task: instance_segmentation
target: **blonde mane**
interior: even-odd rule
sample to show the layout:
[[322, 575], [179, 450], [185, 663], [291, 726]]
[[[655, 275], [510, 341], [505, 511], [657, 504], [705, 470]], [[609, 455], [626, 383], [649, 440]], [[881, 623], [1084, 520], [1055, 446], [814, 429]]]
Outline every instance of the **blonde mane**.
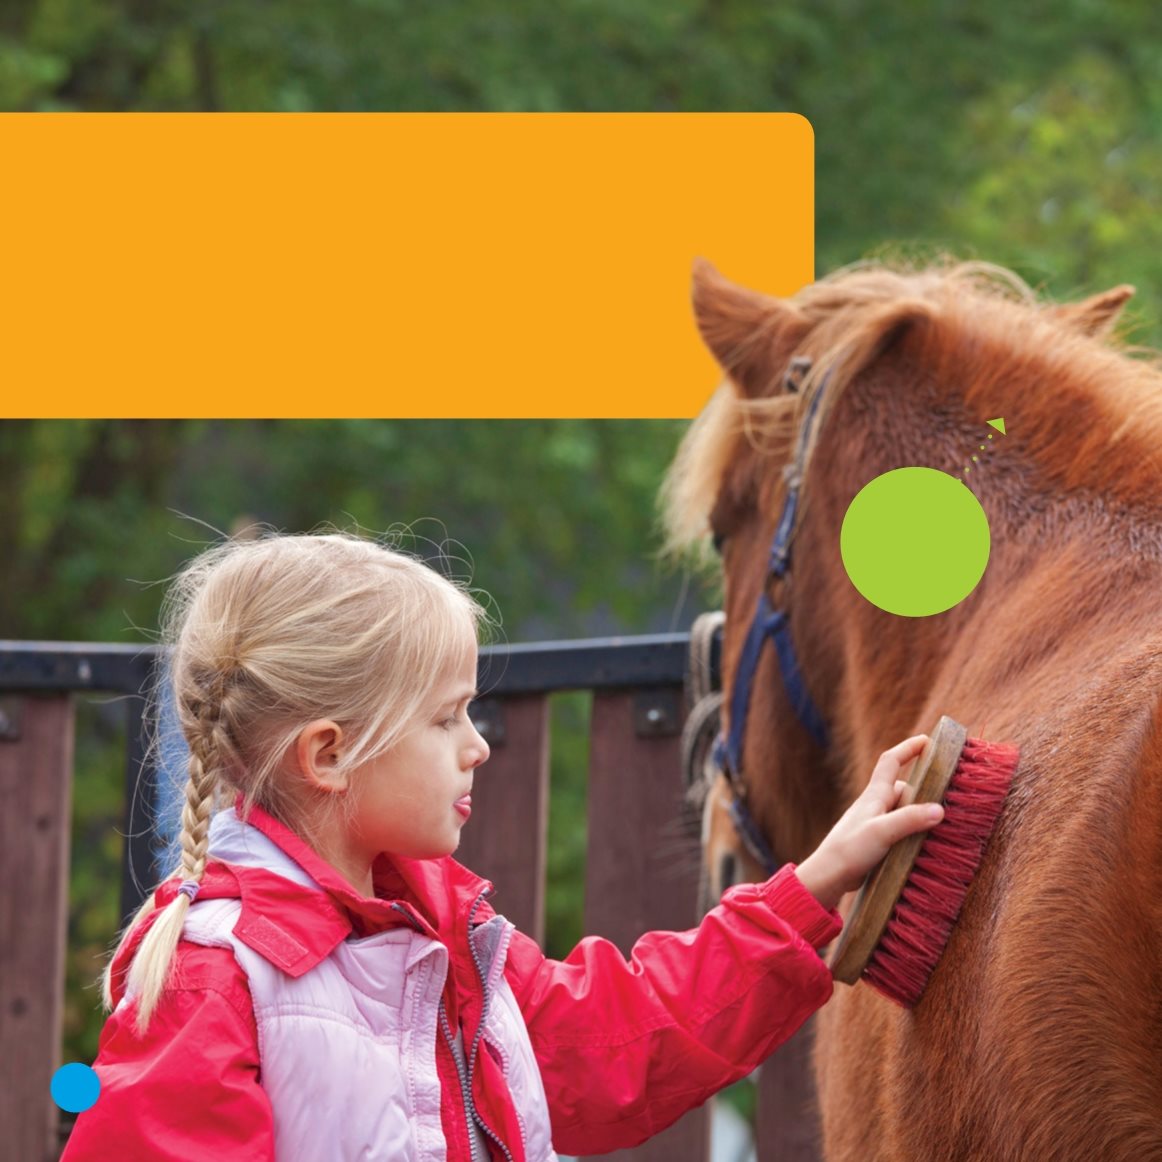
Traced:
[[[940, 263], [918, 270], [871, 263], [845, 268], [801, 290], [786, 302], [810, 325], [796, 353], [812, 358], [812, 366], [796, 395], [781, 391], [782, 368], [770, 368], [771, 393], [751, 400], [726, 380], [688, 430], [663, 486], [662, 507], [669, 552], [697, 552], [709, 533], [708, 519], [726, 472], [747, 446], [778, 463], [784, 462], [803, 414], [825, 382], [816, 434], [854, 377], [873, 360], [895, 332], [908, 328], [910, 356], [941, 382], [955, 383], [968, 410], [987, 409], [1003, 395], [1007, 425], [1020, 433], [1021, 454], [1036, 459], [1049, 480], [1063, 490], [1099, 486], [1131, 505], [1156, 504], [1162, 467], [1162, 378], [1155, 358], [1136, 358], [1111, 334], [1076, 313], [1078, 308], [1041, 302], [1020, 277], [1000, 267], [982, 263]], [[815, 441], [806, 450], [809, 465]]]

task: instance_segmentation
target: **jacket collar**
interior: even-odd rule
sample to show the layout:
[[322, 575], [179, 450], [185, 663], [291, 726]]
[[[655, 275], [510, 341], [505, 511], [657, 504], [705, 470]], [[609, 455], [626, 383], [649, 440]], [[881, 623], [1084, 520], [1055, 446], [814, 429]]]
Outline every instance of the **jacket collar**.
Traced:
[[[404, 923], [450, 946], [463, 937], [471, 911], [473, 921], [483, 921], [494, 915], [487, 904], [478, 902], [493, 886], [450, 858], [414, 860], [381, 854], [372, 866], [375, 898], [364, 897], [296, 834], [258, 806], [252, 807], [244, 820], [237, 807], [219, 812], [210, 825], [210, 858], [197, 896], [199, 901], [225, 898], [240, 899], [243, 908], [233, 931], [238, 938], [290, 976], [299, 977], [327, 957], [342, 940], [353, 934], [366, 935]], [[158, 914], [156, 910], [141, 924], [114, 961], [115, 978], [125, 972], [138, 944]], [[180, 877], [164, 882], [154, 894], [155, 909], [163, 908], [175, 898]]]

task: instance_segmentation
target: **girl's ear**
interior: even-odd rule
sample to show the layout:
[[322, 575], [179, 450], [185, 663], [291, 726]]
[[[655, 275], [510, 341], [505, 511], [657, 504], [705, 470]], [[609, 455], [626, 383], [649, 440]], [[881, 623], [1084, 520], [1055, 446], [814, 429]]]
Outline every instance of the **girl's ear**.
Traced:
[[332, 720], [322, 719], [311, 722], [301, 730], [295, 741], [294, 755], [298, 772], [311, 789], [329, 794], [344, 793], [349, 789], [348, 774], [339, 766], [343, 737], [342, 728]]
[[692, 294], [695, 317], [703, 340], [721, 367], [744, 396], [755, 399], [773, 395], [782, 390], [784, 377], [790, 357], [811, 326], [801, 313], [788, 302], [737, 286], [725, 278], [705, 259], [697, 259], [694, 264]]

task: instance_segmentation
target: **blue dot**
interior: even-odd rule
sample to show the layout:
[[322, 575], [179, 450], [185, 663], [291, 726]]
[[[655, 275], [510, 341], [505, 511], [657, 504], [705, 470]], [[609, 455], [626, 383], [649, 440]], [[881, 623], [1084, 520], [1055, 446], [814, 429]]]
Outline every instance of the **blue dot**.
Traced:
[[82, 1063], [75, 1062], [60, 1066], [53, 1075], [50, 1088], [53, 1101], [66, 1112], [79, 1113], [89, 1109], [97, 1101], [100, 1091], [100, 1081], [96, 1072], [89, 1066]]

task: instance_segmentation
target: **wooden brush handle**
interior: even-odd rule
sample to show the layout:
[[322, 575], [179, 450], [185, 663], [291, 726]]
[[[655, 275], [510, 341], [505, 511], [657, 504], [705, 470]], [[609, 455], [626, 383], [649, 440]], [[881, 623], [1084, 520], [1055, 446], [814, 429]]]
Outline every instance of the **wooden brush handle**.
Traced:
[[[881, 939], [928, 832], [924, 831], [905, 838], [894, 845], [882, 861], [869, 875], [860, 890], [830, 962], [833, 979], [849, 984], [856, 984]], [[967, 728], [944, 715], [929, 736], [929, 742], [913, 765], [899, 805], [941, 801], [956, 770], [967, 738]]]

